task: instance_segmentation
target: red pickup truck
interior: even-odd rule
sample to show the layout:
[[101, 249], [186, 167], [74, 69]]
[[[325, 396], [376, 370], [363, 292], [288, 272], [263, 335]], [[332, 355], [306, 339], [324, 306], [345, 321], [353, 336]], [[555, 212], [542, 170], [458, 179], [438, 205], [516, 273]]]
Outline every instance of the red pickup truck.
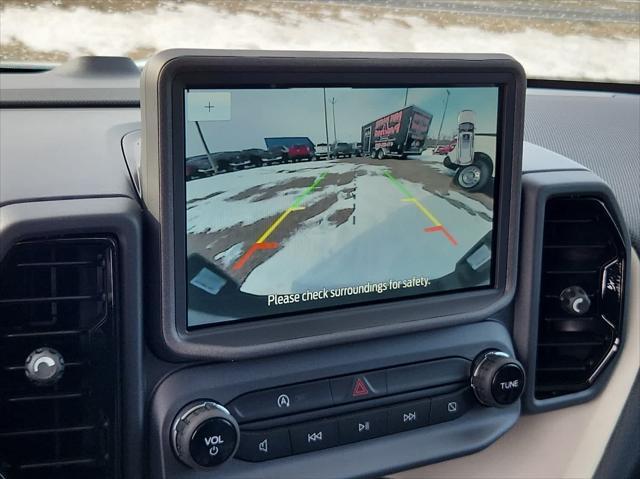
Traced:
[[313, 149], [309, 145], [301, 144], [295, 144], [288, 147], [287, 157], [289, 161], [311, 160], [315, 160], [315, 155]]

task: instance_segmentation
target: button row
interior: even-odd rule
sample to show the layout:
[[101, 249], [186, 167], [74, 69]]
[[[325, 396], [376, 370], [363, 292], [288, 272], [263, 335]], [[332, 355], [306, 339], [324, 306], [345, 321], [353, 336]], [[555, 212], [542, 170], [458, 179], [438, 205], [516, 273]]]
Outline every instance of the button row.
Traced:
[[227, 407], [241, 423], [329, 407], [335, 405], [365, 400], [381, 396], [411, 391], [468, 380], [470, 362], [461, 358], [451, 358], [426, 362], [365, 373], [259, 391], [246, 394], [232, 401]]
[[263, 431], [242, 431], [240, 445], [236, 457], [243, 460], [254, 462], [269, 460], [296, 454], [309, 452], [336, 446], [370, 439], [388, 434], [392, 434], [455, 419], [459, 417], [471, 408], [475, 401], [469, 388], [449, 394], [405, 403], [341, 416], [334, 418], [294, 425], [289, 427]]

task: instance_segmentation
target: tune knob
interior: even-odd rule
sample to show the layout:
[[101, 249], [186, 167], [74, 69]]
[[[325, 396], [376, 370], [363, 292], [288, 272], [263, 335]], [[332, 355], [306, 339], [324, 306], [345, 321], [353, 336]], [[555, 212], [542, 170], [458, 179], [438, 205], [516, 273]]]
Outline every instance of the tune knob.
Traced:
[[236, 421], [226, 408], [210, 400], [201, 400], [190, 404], [181, 410], [174, 421], [172, 428], [172, 443], [175, 454], [184, 464], [195, 469], [210, 468], [221, 464], [233, 456], [238, 447], [239, 439], [239, 428]]
[[525, 373], [521, 364], [506, 353], [495, 350], [482, 352], [475, 360], [472, 371], [471, 384], [475, 395], [479, 402], [486, 406], [503, 407], [513, 403], [519, 399], [523, 391], [525, 383]]
[[563, 309], [570, 314], [578, 316], [587, 313], [591, 305], [591, 301], [585, 290], [579, 286], [570, 286], [563, 290], [560, 295], [560, 304]]

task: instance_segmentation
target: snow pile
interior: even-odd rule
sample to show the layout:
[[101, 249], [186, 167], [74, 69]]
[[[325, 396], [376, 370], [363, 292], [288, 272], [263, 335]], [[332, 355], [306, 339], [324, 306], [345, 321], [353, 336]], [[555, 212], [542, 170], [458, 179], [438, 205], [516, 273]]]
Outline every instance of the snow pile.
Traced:
[[305, 14], [284, 4], [260, 15], [239, 8], [233, 12], [195, 3], [162, 2], [156, 9], [145, 9], [128, 12], [115, 11], [105, 12], [82, 7], [62, 9], [53, 4], [42, 4], [32, 8], [27, 5], [7, 5], [2, 10], [2, 27], [0, 31], [0, 43], [17, 42], [32, 51], [61, 53], [71, 55], [128, 55], [174, 48], [263, 49], [460, 52], [501, 52], [510, 54], [521, 62], [531, 77], [629, 81], [640, 81], [640, 42], [635, 38], [597, 38], [581, 35], [560, 35], [533, 29], [509, 33], [488, 31], [477, 28], [458, 26], [441, 26], [413, 16], [409, 12], [391, 11], [373, 19], [364, 15], [365, 9], [343, 9], [333, 16]]

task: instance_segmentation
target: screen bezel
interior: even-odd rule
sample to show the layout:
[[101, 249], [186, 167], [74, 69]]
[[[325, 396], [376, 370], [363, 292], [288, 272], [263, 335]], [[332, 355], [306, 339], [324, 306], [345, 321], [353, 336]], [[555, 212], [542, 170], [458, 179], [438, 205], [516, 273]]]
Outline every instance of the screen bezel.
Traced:
[[[463, 287], [447, 290], [381, 299], [366, 300], [334, 306], [323, 306], [309, 307], [293, 312], [286, 312], [231, 319], [196, 325], [189, 325], [188, 316], [189, 297], [187, 284], [185, 279], [185, 300], [187, 308], [187, 318], [186, 327], [189, 332], [202, 328], [216, 327], [228, 324], [252, 321], [262, 321], [299, 315], [313, 314], [324, 311], [335, 311], [341, 309], [362, 306], [371, 306], [400, 301], [405, 301], [439, 295], [468, 292], [483, 289], [493, 288], [496, 282], [496, 242], [492, 240], [491, 251], [491, 265], [489, 275], [489, 283], [484, 285]], [[498, 145], [500, 141], [501, 122], [503, 117], [503, 106], [502, 99], [504, 87], [498, 84], [490, 85], [466, 85], [465, 88], [495, 88], [499, 91], [496, 107], [497, 120], [496, 133], [496, 153], [494, 161], [496, 166], [493, 193], [494, 207], [492, 213], [492, 232], [496, 230], [498, 221], [497, 208], [499, 204], [500, 167], [503, 160]], [[182, 104], [175, 106], [183, 109], [183, 129], [182, 145], [185, 146], [186, 128], [186, 91], [196, 91], [204, 89], [232, 91], [251, 90], [261, 90], [267, 92], [274, 89], [301, 88], [314, 88], [307, 85], [301, 86], [282, 85], [275, 83], [257, 86], [251, 84], [231, 87], [225, 86], [192, 86], [187, 82], [182, 92]], [[183, 199], [184, 205], [183, 210], [174, 212], [175, 231], [176, 239], [180, 231], [187, 237], [186, 210], [186, 189], [185, 172], [183, 167], [181, 189], [175, 184], [174, 189], [176, 195]], [[176, 168], [174, 172], [174, 178], [179, 181], [180, 173], [176, 170], [186, 162], [186, 148], [183, 149], [181, 157], [174, 156]], [[372, 84], [365, 87], [373, 89], [404, 89], [406, 85], [401, 86]], [[430, 86], [419, 85], [409, 88], [457, 88], [451, 85]], [[188, 269], [186, 263], [187, 253], [186, 242], [183, 253], [185, 259], [184, 268], [186, 278]], [[176, 256], [180, 256], [181, 247], [176, 247]], [[352, 87], [354, 86], [341, 84], [340, 87]], [[334, 84], [323, 88], [335, 88]]]
[[[177, 56], [163, 63], [156, 78], [159, 179], [158, 194], [162, 288], [159, 298], [162, 303], [161, 349], [179, 356], [224, 358], [247, 357], [307, 347], [432, 328], [484, 319], [508, 304], [513, 294], [518, 211], [519, 207], [524, 75], [518, 64], [507, 57], [487, 59], [481, 62], [447, 56], [410, 55], [405, 58], [353, 54], [347, 58], [333, 54], [300, 54], [246, 53], [236, 56], [217, 52], [220, 56]], [[302, 312], [274, 318], [230, 322], [189, 329], [187, 323], [186, 251], [184, 156], [185, 152], [184, 90], [188, 88], [260, 88], [273, 85], [284, 87], [471, 87], [496, 86], [500, 89], [496, 179], [497, 201], [494, 208], [493, 253], [493, 286], [465, 291], [456, 291], [408, 299], [361, 305], [350, 305], [339, 310]]]

